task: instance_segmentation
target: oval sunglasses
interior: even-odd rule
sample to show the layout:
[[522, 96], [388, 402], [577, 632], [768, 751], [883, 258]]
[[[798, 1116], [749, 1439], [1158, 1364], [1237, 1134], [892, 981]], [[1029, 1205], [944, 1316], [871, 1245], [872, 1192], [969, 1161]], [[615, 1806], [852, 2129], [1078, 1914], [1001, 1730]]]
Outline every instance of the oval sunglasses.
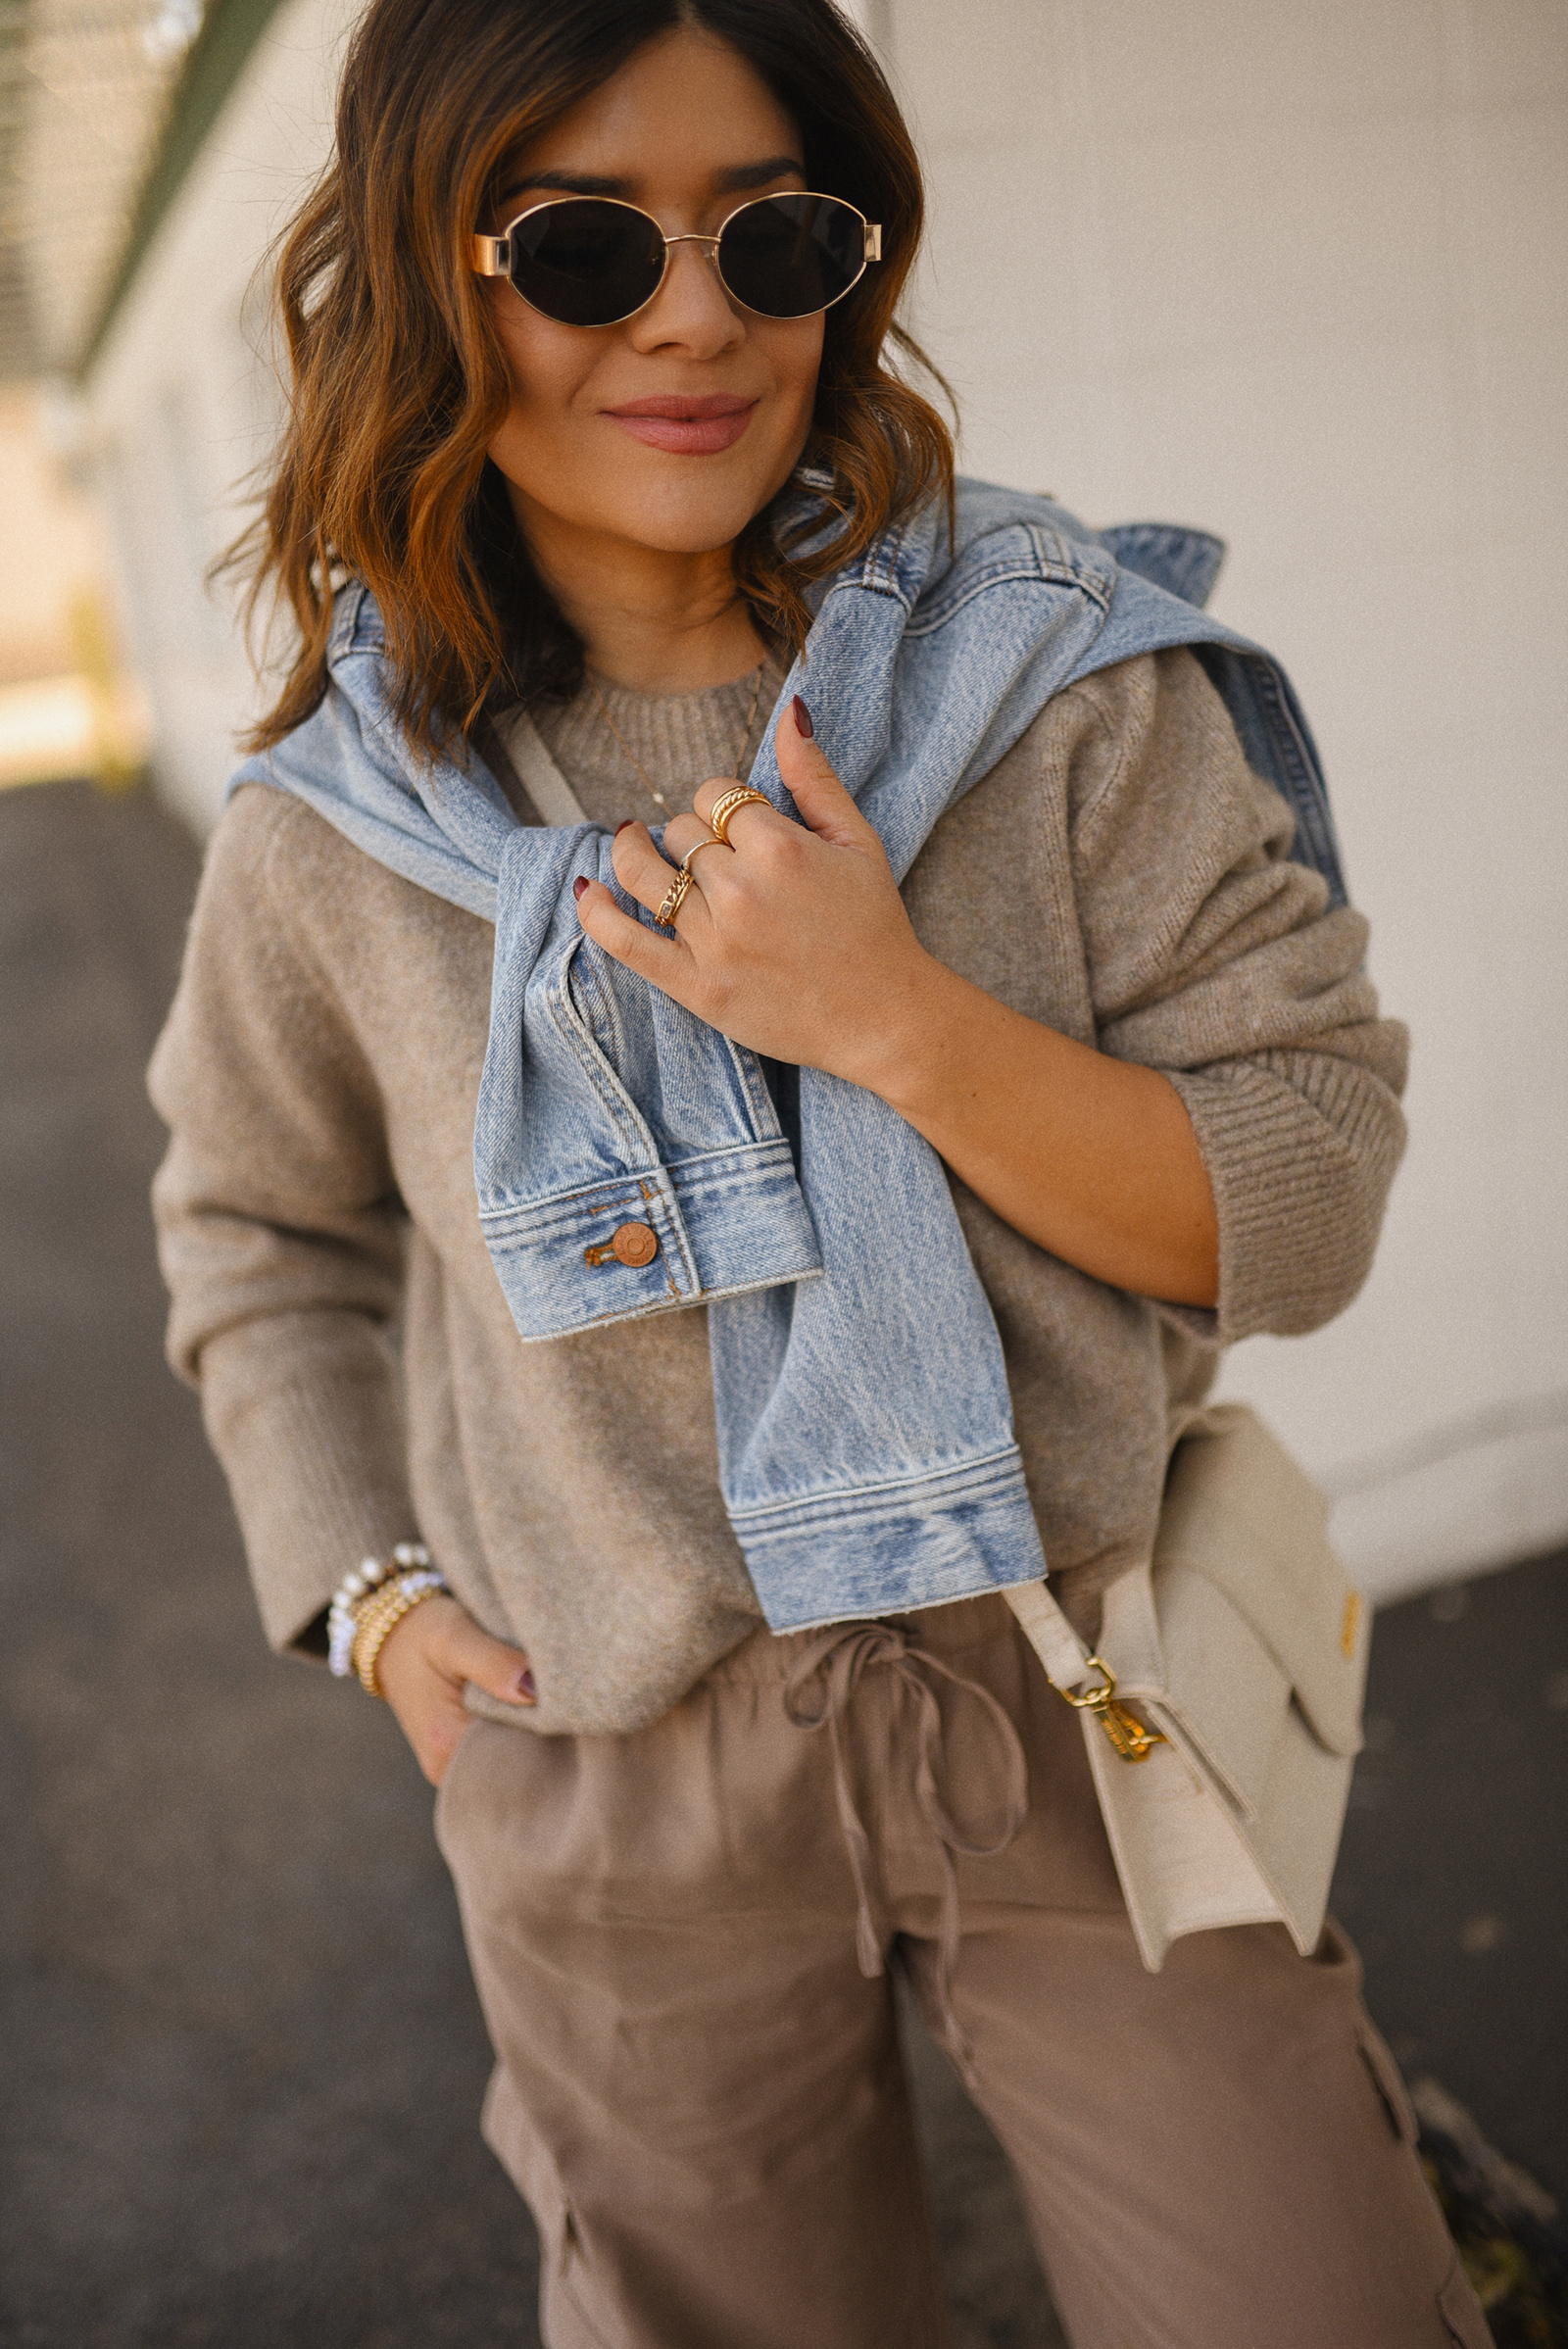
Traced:
[[789, 319], [820, 313], [849, 294], [870, 262], [881, 259], [881, 230], [851, 204], [825, 195], [793, 192], [749, 200], [729, 215], [715, 234], [666, 237], [652, 216], [621, 200], [605, 197], [562, 198], [541, 203], [516, 216], [498, 236], [474, 235], [471, 266], [479, 276], [506, 276], [527, 307], [560, 323], [603, 327], [625, 320], [650, 304], [663, 281], [675, 244], [705, 244], [724, 288], [744, 307], [770, 319]]

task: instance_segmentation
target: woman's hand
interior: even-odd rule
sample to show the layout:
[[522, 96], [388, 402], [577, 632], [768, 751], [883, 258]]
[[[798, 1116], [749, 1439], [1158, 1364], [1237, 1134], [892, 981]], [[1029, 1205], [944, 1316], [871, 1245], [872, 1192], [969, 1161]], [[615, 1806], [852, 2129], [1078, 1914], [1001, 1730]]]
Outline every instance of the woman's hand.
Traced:
[[430, 1784], [440, 1786], [455, 1749], [474, 1718], [463, 1703], [464, 1684], [470, 1682], [496, 1697], [524, 1709], [538, 1701], [525, 1653], [488, 1635], [456, 1599], [441, 1593], [420, 1602], [395, 1624], [382, 1644], [376, 1661], [376, 1679]]
[[[677, 917], [675, 936], [650, 930], [619, 909], [611, 891], [596, 882], [579, 889], [582, 927], [607, 951], [655, 984], [702, 1020], [762, 1055], [824, 1069], [877, 1091], [901, 1058], [919, 1000], [944, 973], [915, 938], [879, 837], [861, 814], [815, 743], [800, 726], [800, 698], [776, 730], [780, 769], [808, 829], [754, 802], [729, 818], [729, 846], [710, 847], [692, 865], [693, 885]], [[670, 864], [710, 835], [708, 816], [734, 779], [712, 779], [696, 792], [693, 811], [666, 824], [662, 857], [641, 822], [621, 827], [612, 850], [616, 876], [627, 893], [656, 912], [673, 878]]]
[[[1108, 1056], [1013, 1010], [929, 955], [916, 939], [880, 842], [811, 738], [799, 698], [775, 734], [779, 765], [806, 828], [761, 804], [743, 805], [728, 821], [731, 846], [713, 845], [696, 858], [673, 939], [636, 922], [598, 882], [577, 882], [580, 921], [597, 944], [709, 1024], [763, 1055], [822, 1069], [875, 1092], [930, 1142], [954, 1172], [1012, 1228], [1095, 1278], [1144, 1296], [1211, 1307], [1218, 1292], [1218, 1227], [1211, 1188], [1182, 1098], [1159, 1071]], [[622, 888], [656, 912], [674, 877], [641, 823], [618, 831], [612, 860]], [[733, 782], [718, 778], [700, 787], [692, 813], [665, 826], [665, 851], [674, 861], [711, 834], [706, 817]]]

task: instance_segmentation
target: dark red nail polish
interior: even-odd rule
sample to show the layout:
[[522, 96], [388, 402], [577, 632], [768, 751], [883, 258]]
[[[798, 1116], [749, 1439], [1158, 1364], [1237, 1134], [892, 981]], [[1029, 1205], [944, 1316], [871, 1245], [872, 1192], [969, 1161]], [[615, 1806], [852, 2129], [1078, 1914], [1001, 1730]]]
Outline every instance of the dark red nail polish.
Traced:
[[809, 710], [803, 697], [797, 695], [793, 698], [792, 709], [798, 730], [803, 737], [810, 740], [814, 735], [814, 727]]
[[578, 876], [573, 883], [573, 891], [574, 899], [579, 900], [589, 885], [588, 877]]
[[636, 819], [627, 818], [620, 821], [614, 829], [613, 837], [618, 838], [620, 833], [631, 826]]
[[523, 1668], [516, 1677], [515, 1686], [518, 1695], [531, 1702], [536, 1699], [536, 1685], [530, 1668]]

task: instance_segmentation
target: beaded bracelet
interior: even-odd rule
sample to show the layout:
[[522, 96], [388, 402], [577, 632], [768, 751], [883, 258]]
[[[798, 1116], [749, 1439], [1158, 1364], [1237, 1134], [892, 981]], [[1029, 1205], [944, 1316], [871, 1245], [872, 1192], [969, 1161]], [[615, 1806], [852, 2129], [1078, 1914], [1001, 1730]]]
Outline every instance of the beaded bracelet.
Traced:
[[377, 1661], [385, 1640], [399, 1621], [424, 1600], [447, 1590], [448, 1585], [437, 1569], [402, 1573], [376, 1590], [363, 1604], [352, 1648], [353, 1666], [367, 1693], [385, 1700], [376, 1674]]
[[421, 1542], [397, 1543], [386, 1563], [369, 1556], [337, 1587], [330, 1603], [327, 1622], [329, 1668], [335, 1677], [347, 1677], [353, 1669], [352, 1653], [357, 1628], [357, 1607], [400, 1570], [429, 1568], [429, 1552]]

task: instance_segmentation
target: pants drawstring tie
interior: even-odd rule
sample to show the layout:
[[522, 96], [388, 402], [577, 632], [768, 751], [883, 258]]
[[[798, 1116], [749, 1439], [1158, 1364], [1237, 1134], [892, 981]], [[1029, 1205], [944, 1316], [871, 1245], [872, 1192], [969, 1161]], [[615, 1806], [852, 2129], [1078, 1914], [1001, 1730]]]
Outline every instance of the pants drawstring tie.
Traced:
[[[845, 1721], [861, 1675], [876, 1666], [887, 1670], [914, 1695], [919, 1707], [919, 1741], [915, 1774], [916, 1801], [939, 1848], [943, 1886], [939, 1942], [938, 2000], [949, 2048], [968, 2076], [968, 2049], [952, 2008], [951, 1987], [960, 1940], [959, 1897], [954, 1854], [976, 1858], [996, 1856], [1014, 1839], [1027, 1813], [1027, 1766], [1021, 1740], [1005, 1710], [993, 1693], [915, 1642], [900, 1628], [874, 1621], [831, 1627], [797, 1662], [784, 1685], [784, 1709], [798, 1726], [812, 1731], [827, 1727], [831, 1742], [838, 1814], [857, 1892], [857, 1947], [860, 1972], [869, 1980], [883, 1974], [887, 1934], [873, 1891], [874, 1867], [870, 1843], [856, 1804], [845, 1741]], [[1004, 1780], [1002, 1831], [989, 1840], [957, 1824], [952, 1816], [943, 1773], [943, 1724], [933, 1675], [978, 1700], [988, 1716], [1000, 1750]]]

